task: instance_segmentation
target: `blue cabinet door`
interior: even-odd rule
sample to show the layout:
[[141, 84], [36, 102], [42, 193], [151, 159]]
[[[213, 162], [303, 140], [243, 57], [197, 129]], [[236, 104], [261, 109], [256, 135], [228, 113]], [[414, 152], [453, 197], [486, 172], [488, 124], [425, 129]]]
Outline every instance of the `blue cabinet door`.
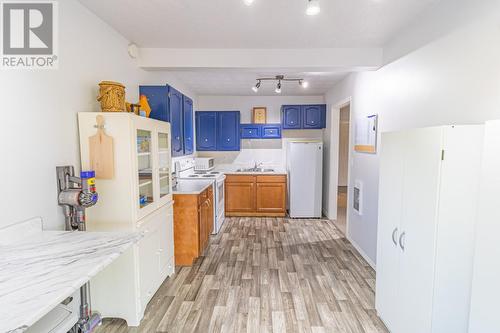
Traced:
[[324, 105], [303, 105], [302, 108], [302, 123], [304, 129], [319, 129], [323, 128], [324, 121], [325, 109]]
[[193, 153], [193, 102], [188, 96], [183, 96], [183, 125], [184, 147], [184, 154], [189, 155]]
[[216, 141], [217, 112], [195, 112], [196, 124], [196, 147], [198, 151], [213, 151], [217, 150]]
[[165, 85], [161, 86], [139, 86], [139, 95], [145, 95], [148, 101], [149, 106], [151, 107], [151, 111], [150, 118], [169, 122], [170, 120], [168, 105], [168, 86]]
[[226, 111], [222, 112], [217, 112], [217, 150], [222, 151], [240, 151], [240, 136], [239, 132], [240, 116], [240, 111]]
[[281, 138], [281, 126], [278, 124], [266, 124], [262, 125], [261, 137], [264, 139], [277, 139]]
[[299, 105], [284, 105], [282, 108], [282, 128], [285, 129], [299, 129], [302, 127], [301, 120], [301, 106]]
[[241, 124], [240, 127], [241, 139], [257, 139], [261, 137], [261, 125], [257, 124]]
[[183, 101], [182, 94], [178, 91], [171, 87], [170, 86], [169, 93], [169, 99], [170, 121], [171, 125], [172, 147], [172, 156], [181, 156], [184, 154], [183, 141]]

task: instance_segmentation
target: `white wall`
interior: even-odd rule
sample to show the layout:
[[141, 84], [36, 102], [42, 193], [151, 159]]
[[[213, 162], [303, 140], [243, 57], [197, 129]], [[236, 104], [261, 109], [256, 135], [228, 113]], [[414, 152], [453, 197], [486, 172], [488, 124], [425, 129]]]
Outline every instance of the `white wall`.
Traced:
[[[490, 6], [487, 14], [483, 11], [473, 18], [469, 19], [445, 35], [425, 44], [407, 55], [375, 72], [368, 72], [351, 75], [331, 89], [326, 95], [327, 107], [334, 110], [330, 118], [333, 130], [325, 133], [326, 138], [331, 140], [330, 162], [329, 171], [330, 175], [337, 175], [338, 157], [338, 114], [337, 105], [352, 97], [351, 111], [353, 119], [371, 114], [379, 114], [379, 132], [402, 130], [412, 128], [455, 123], [480, 123], [490, 119], [500, 118], [500, 7], [499, 1], [486, 1]], [[376, 253], [379, 155], [353, 153], [351, 148], [352, 159], [349, 197], [352, 197], [352, 185], [355, 180], [361, 180], [364, 184], [364, 216], [355, 215], [352, 209], [348, 208], [348, 237], [371, 261], [376, 262]], [[331, 208], [336, 201], [337, 176], [329, 178], [329, 187], [326, 200]], [[463, 10], [456, 6], [463, 5], [464, 1], [455, 2], [443, 1], [441, 6], [448, 6], [450, 12]], [[436, 25], [434, 15], [430, 15], [428, 20], [421, 18], [421, 25]], [[441, 16], [442, 25], [447, 25], [446, 16]], [[393, 45], [388, 49], [397, 50], [398, 46]], [[404, 36], [399, 36], [397, 42], [404, 40]], [[447, 12], [441, 7], [440, 12]]]
[[[281, 123], [281, 106], [287, 104], [324, 104], [324, 96], [199, 96], [196, 111], [232, 111], [236, 110], [241, 112], [241, 123], [251, 123], [251, 114], [253, 107], [267, 107], [267, 123]], [[262, 162], [266, 165], [273, 166], [283, 166], [285, 159], [285, 149], [287, 140], [301, 138], [318, 139], [322, 138], [322, 130], [284, 130], [282, 140], [241, 140], [241, 152], [198, 152], [198, 156], [208, 156], [215, 157], [218, 164], [229, 164], [252, 165], [255, 161]]]
[[63, 219], [60, 208], [57, 204], [55, 166], [60, 165], [74, 165], [79, 170], [79, 151], [76, 113], [80, 111], [96, 111], [100, 109], [96, 99], [98, 88], [97, 84], [102, 80], [113, 80], [126, 84], [127, 101], [138, 101], [138, 84], [161, 84], [170, 83], [192, 97], [197, 97], [167, 73], [155, 72], [147, 72], [138, 68], [136, 63], [128, 57], [127, 50], [128, 41], [75, 0], [59, 1], [59, 69], [48, 71], [3, 71], [0, 75], [0, 86], [3, 98], [1, 110], [4, 119], [0, 142], [2, 157], [2, 175], [4, 188], [0, 206], [0, 226], [37, 216], [42, 216], [46, 228], [55, 229], [63, 228]]

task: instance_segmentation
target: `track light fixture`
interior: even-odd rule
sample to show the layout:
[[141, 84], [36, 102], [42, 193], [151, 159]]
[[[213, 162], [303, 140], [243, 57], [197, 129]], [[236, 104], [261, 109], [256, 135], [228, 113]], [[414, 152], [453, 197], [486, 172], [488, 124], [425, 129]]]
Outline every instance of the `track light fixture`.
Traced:
[[254, 0], [244, 0], [244, 2], [247, 6], [251, 6], [253, 4]]
[[254, 92], [258, 92], [259, 87], [260, 89], [261, 82], [262, 81], [258, 80], [255, 86], [252, 87], [252, 89]]
[[261, 85], [262, 81], [275, 81], [276, 85], [275, 92], [279, 95], [282, 91], [282, 82], [288, 81], [289, 82], [298, 82], [299, 85], [303, 88], [307, 88], [308, 86], [308, 82], [301, 78], [287, 78], [286, 79], [284, 75], [278, 75], [274, 77], [269, 77], [259, 78], [255, 79], [257, 80], [256, 84], [252, 87], [252, 90], [257, 93]]
[[276, 87], [275, 92], [279, 94], [281, 93], [281, 80], [278, 80], [277, 86]]

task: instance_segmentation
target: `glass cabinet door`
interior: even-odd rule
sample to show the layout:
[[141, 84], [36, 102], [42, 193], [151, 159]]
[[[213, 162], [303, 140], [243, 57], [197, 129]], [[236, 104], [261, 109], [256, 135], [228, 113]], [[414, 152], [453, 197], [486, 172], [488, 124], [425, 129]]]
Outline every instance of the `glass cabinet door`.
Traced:
[[138, 202], [141, 209], [149, 205], [154, 202], [153, 183], [153, 174], [152, 149], [152, 136], [150, 131], [138, 129], [137, 132], [137, 147], [138, 169], [138, 173], [139, 195]]
[[158, 135], [158, 164], [159, 188], [159, 193], [161, 199], [170, 193], [170, 143], [170, 139], [168, 134], [159, 132]]

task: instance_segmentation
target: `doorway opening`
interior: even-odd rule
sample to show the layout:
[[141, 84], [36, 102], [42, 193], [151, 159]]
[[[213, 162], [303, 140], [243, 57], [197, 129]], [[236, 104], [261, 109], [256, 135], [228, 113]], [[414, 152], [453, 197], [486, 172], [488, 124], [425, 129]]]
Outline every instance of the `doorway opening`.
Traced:
[[337, 219], [335, 223], [338, 228], [346, 235], [346, 220], [348, 195], [349, 163], [349, 149], [350, 127], [350, 104], [340, 107], [339, 124], [339, 138], [338, 161], [338, 176], [337, 199]]

